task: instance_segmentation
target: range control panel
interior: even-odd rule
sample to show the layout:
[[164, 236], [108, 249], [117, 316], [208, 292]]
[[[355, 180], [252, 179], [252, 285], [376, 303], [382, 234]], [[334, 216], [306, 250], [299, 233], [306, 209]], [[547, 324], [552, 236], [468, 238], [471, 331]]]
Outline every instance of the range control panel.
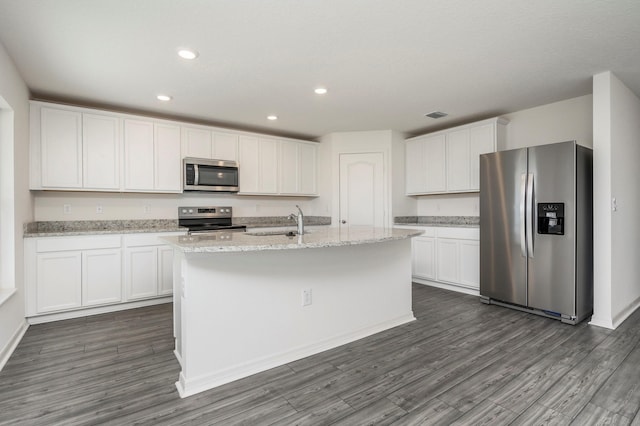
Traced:
[[564, 235], [564, 220], [565, 216], [564, 209], [564, 203], [538, 203], [537, 209], [538, 211], [538, 227], [537, 234]]

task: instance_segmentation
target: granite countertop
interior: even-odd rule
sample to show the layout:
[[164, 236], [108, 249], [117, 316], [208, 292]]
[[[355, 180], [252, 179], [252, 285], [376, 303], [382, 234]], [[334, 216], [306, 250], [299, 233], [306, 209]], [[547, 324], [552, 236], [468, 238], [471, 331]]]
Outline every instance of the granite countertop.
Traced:
[[345, 228], [328, 227], [316, 228], [301, 236], [276, 235], [270, 232], [252, 232], [242, 233], [234, 232], [203, 235], [171, 236], [161, 238], [166, 242], [185, 253], [209, 253], [299, 249], [333, 247], [377, 243], [387, 241], [406, 239], [423, 233], [418, 230], [399, 229], [389, 228], [356, 227]]
[[[23, 238], [66, 236], [93, 235], [118, 234], [141, 233], [188, 232], [187, 228], [178, 226], [178, 219], [151, 219], [149, 220], [115, 220], [93, 221], [45, 221], [33, 222], [25, 224], [23, 230]], [[249, 228], [296, 226], [294, 221], [283, 215], [283, 217], [241, 217], [233, 218], [233, 225], [245, 225]], [[305, 216], [305, 226], [319, 226], [331, 224], [331, 217]]]
[[23, 235], [25, 238], [32, 237], [42, 237], [65, 236], [117, 234], [140, 233], [185, 232], [188, 229], [178, 226], [178, 220], [156, 219], [158, 220], [118, 220], [96, 221], [50, 221], [34, 222], [25, 224]]
[[480, 221], [478, 216], [400, 216], [394, 218], [394, 225], [410, 226], [447, 227], [478, 228]]

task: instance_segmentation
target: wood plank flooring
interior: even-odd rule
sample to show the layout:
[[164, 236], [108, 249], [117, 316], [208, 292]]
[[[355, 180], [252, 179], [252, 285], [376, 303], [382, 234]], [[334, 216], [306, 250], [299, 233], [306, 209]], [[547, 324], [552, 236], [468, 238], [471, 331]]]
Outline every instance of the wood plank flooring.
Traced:
[[31, 326], [0, 375], [0, 425], [7, 425], [331, 425], [570, 425], [608, 424], [640, 426], [640, 311], [614, 331], [588, 326], [585, 322], [576, 326], [496, 306], [483, 305], [477, 298], [426, 286], [413, 285], [414, 312], [418, 320], [346, 345], [181, 400], [174, 385], [180, 370], [173, 353], [171, 304]]

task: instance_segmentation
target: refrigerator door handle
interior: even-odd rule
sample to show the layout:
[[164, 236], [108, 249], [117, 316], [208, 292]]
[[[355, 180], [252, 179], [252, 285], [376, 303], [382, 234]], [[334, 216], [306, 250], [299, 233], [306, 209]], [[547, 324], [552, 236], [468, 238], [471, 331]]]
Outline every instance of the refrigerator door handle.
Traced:
[[521, 174], [520, 197], [520, 224], [521, 222], [520, 231], [520, 243], [521, 253], [522, 257], [527, 257], [526, 246], [526, 196], [527, 178], [527, 174]]
[[534, 239], [533, 224], [536, 216], [535, 213], [534, 190], [534, 175], [529, 173], [527, 181], [527, 199], [529, 208], [527, 213], [529, 217], [528, 217], [526, 222], [527, 246], [528, 257], [533, 259], [534, 255]]

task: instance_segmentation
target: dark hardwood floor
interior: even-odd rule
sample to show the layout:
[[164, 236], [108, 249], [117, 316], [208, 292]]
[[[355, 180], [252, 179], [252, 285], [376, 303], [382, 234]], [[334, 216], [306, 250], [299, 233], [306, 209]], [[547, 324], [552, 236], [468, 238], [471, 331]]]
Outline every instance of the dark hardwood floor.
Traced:
[[282, 366], [185, 399], [179, 397], [174, 385], [180, 369], [173, 353], [171, 304], [39, 325], [31, 326], [0, 375], [0, 424], [15, 425], [212, 425], [327, 424], [350, 425], [381, 424], [406, 425], [491, 425], [640, 424], [640, 311], [614, 331], [588, 326], [585, 322], [575, 327], [540, 317], [478, 302], [479, 298], [414, 284], [414, 311], [418, 320], [329, 351]]

